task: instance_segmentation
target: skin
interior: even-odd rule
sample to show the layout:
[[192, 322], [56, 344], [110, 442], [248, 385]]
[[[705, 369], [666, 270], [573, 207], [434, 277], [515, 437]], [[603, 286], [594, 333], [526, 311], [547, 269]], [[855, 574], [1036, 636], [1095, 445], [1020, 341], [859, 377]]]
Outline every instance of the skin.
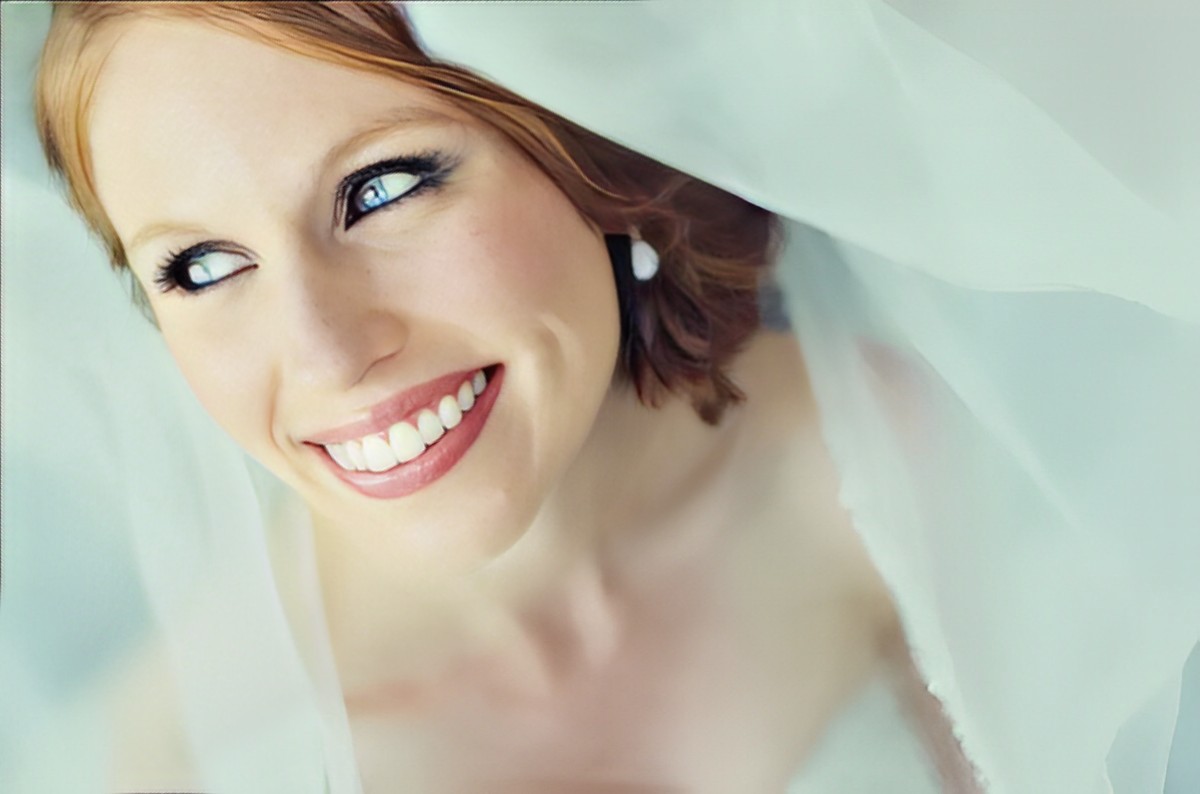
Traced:
[[[760, 334], [733, 372], [751, 399], [714, 429], [679, 401], [651, 411], [611, 383], [620, 340], [615, 289], [602, 234], [539, 171], [493, 131], [420, 88], [291, 54], [193, 22], [139, 19], [121, 24], [97, 86], [91, 120], [91, 147], [98, 193], [150, 298], [166, 342], [200, 402], [237, 442], [299, 493], [313, 514], [326, 617], [367, 790], [544, 791], [631, 791], [778, 790], [846, 698], [878, 667], [900, 634], [890, 600], [837, 501], [837, 476], [817, 433], [816, 410], [795, 340], [788, 334]], [[365, 409], [402, 389], [444, 374], [498, 362], [507, 368], [503, 390], [480, 438], [448, 476], [401, 500], [370, 500], [338, 481], [302, 442], [317, 432], [362, 418]], [[443, 185], [364, 218], [348, 230], [336, 222], [334, 190], [339, 178], [369, 162], [431, 149], [443, 149], [458, 163]], [[170, 252], [209, 239], [227, 242], [256, 266], [205, 293], [158, 292], [155, 266]], [[346, 143], [384, 116], [435, 117], [436, 124], [394, 125], [361, 144]]]

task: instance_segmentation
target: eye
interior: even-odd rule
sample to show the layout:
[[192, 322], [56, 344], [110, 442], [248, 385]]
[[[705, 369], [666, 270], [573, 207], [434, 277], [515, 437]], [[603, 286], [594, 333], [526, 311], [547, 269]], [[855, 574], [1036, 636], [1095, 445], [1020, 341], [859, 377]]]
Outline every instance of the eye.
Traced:
[[201, 291], [255, 266], [254, 262], [244, 255], [216, 247], [215, 243], [205, 242], [173, 254], [159, 267], [154, 281], [164, 293], [176, 288], [192, 293]]
[[341, 208], [344, 229], [348, 229], [364, 217], [381, 208], [441, 184], [451, 168], [446, 156], [439, 152], [421, 154], [385, 160], [362, 168], [342, 180], [337, 191], [337, 204]]
[[360, 188], [352, 198], [354, 208], [360, 215], [385, 205], [409, 192], [420, 183], [420, 177], [410, 173], [390, 173], [371, 179]]

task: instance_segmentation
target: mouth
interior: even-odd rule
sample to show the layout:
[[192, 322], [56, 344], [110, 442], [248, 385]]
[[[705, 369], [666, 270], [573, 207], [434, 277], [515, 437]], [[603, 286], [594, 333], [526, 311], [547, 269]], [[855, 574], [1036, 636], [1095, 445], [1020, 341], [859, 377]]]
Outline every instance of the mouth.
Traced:
[[[423, 488], [445, 475], [462, 459], [478, 437], [494, 405], [503, 382], [504, 366], [496, 365], [440, 379], [424, 391], [429, 392], [414, 406], [412, 400], [404, 401], [404, 409], [385, 405], [372, 420], [343, 428], [318, 441], [304, 442], [341, 481], [368, 497], [383, 499], [401, 498]], [[364, 432], [364, 425], [384, 428], [368, 433]], [[404, 416], [397, 421], [390, 421], [398, 412]]]

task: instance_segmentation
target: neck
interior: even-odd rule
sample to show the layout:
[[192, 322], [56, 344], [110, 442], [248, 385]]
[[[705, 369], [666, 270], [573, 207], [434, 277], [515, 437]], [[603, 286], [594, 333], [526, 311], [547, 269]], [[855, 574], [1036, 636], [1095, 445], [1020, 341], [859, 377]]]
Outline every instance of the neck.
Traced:
[[658, 409], [645, 407], [634, 396], [631, 388], [615, 387], [603, 404], [592, 431], [576, 459], [547, 499], [526, 533], [515, 545], [476, 574], [479, 581], [493, 587], [517, 586], [531, 596], [552, 589], [564, 572], [591, 569], [584, 578], [618, 583], [637, 554], [645, 554], [669, 541], [659, 530], [679, 516], [723, 467], [742, 418], [735, 407], [717, 428], [704, 424], [689, 404], [673, 397]]

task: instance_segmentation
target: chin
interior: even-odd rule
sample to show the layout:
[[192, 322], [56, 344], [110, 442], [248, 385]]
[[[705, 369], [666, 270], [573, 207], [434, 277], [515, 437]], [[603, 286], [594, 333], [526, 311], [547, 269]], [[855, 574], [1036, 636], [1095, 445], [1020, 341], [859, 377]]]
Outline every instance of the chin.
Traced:
[[526, 535], [537, 513], [537, 500], [523, 488], [524, 498], [518, 497], [515, 488], [493, 487], [463, 487], [460, 493], [452, 494], [456, 489], [431, 489], [403, 500], [381, 501], [355, 494], [339, 494], [335, 499], [327, 492], [306, 500], [326, 548], [348, 544], [374, 561], [382, 562], [401, 576], [419, 579], [470, 574], [503, 557]]

